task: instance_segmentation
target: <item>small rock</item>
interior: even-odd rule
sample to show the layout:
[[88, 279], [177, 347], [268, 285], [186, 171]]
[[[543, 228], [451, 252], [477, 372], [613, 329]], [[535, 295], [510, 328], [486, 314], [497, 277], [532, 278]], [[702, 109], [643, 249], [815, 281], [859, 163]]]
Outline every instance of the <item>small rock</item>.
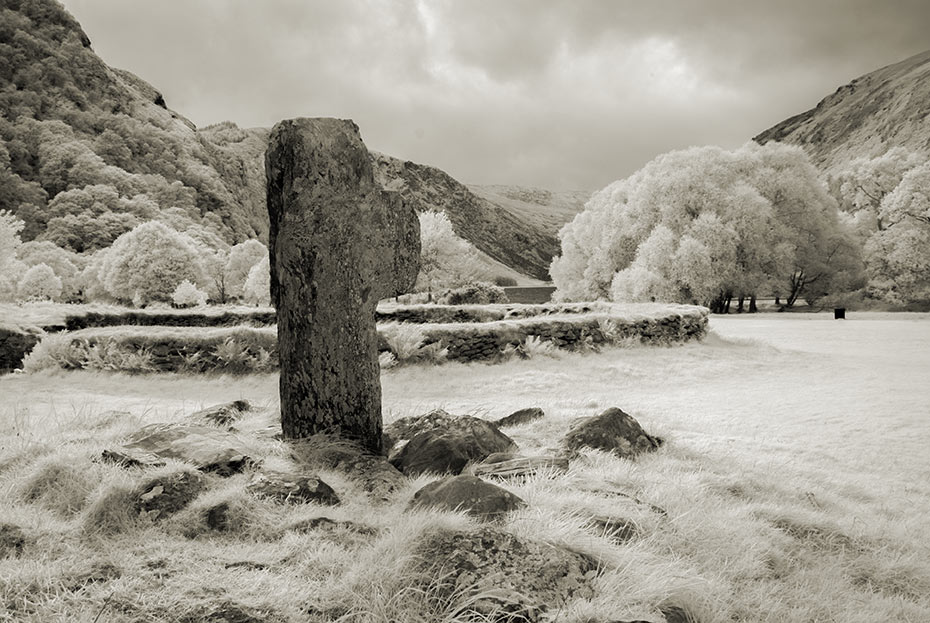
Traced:
[[416, 492], [410, 504], [411, 507], [430, 507], [454, 511], [462, 510], [476, 517], [486, 520], [495, 519], [511, 511], [525, 507], [526, 503], [522, 499], [503, 488], [470, 475], [459, 475], [429, 483]]
[[406, 475], [415, 475], [427, 472], [459, 474], [467, 463], [481, 461], [494, 453], [514, 451], [517, 445], [492, 423], [469, 416], [461, 416], [449, 420], [439, 428], [427, 430], [415, 434], [391, 462], [395, 466]]
[[660, 612], [666, 617], [666, 623], [697, 623], [697, 620], [687, 612], [684, 608], [677, 606], [660, 606]]
[[132, 494], [135, 499], [134, 508], [138, 513], [147, 515], [153, 519], [158, 519], [174, 513], [184, 508], [202, 492], [206, 489], [206, 480], [199, 472], [181, 471], [155, 477], [145, 482], [136, 488]]
[[251, 482], [247, 487], [248, 491], [259, 496], [270, 498], [281, 503], [288, 503], [295, 504], [309, 502], [314, 502], [327, 505], [337, 505], [340, 501], [331, 487], [316, 476], [303, 474], [266, 471], [254, 474]]
[[196, 412], [188, 416], [187, 420], [194, 424], [210, 426], [216, 426], [228, 430], [234, 430], [233, 424], [242, 418], [244, 414], [252, 409], [251, 404], [245, 400], [237, 400], [235, 401], [211, 406]]
[[7, 523], [0, 523], [0, 558], [11, 556], [22, 552], [26, 544], [27, 540], [24, 532], [19, 526]]
[[613, 453], [622, 458], [631, 459], [644, 452], [655, 451], [662, 443], [662, 439], [647, 434], [635, 419], [618, 408], [613, 407], [596, 416], [580, 418], [574, 422], [563, 443], [570, 453], [574, 453], [583, 448], [591, 448]]
[[290, 442], [293, 458], [300, 463], [308, 466], [339, 471], [356, 482], [377, 501], [383, 502], [389, 501], [396, 490], [404, 485], [406, 478], [382, 456], [372, 454], [352, 444], [342, 441], [335, 443], [324, 434]]
[[199, 470], [213, 472], [223, 476], [238, 472], [251, 462], [248, 448], [233, 434], [212, 427], [193, 425], [152, 424], [133, 433], [123, 445], [103, 452], [102, 458], [128, 466], [140, 465], [147, 466], [164, 464], [164, 459], [176, 459], [193, 465]]
[[639, 529], [636, 523], [626, 519], [600, 516], [591, 517], [591, 524], [595, 532], [599, 536], [603, 536], [615, 543], [620, 544], [628, 542], [639, 534]]
[[228, 502], [221, 502], [205, 510], [205, 523], [210, 529], [218, 531], [224, 531], [228, 530], [231, 522], [230, 517], [230, 507]]
[[377, 534], [377, 530], [369, 526], [350, 521], [337, 521], [327, 517], [316, 517], [296, 522], [286, 527], [284, 530], [304, 533], [316, 530], [323, 530], [329, 532], [334, 532], [338, 530], [343, 530], [366, 536], [372, 536]]
[[541, 408], [533, 407], [519, 410], [495, 421], [495, 424], [499, 427], [508, 427], [520, 425], [528, 423], [544, 417], [544, 412]]
[[492, 476], [500, 478], [508, 478], [534, 475], [542, 471], [563, 472], [568, 471], [569, 461], [566, 457], [547, 456], [525, 457], [513, 454], [501, 453], [492, 456], [474, 467], [475, 476]]

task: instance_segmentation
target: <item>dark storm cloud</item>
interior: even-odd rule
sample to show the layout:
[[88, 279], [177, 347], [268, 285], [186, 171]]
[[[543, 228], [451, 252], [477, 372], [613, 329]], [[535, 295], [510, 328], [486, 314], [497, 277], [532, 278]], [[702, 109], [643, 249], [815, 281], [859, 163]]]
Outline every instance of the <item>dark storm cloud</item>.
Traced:
[[164, 92], [168, 104], [200, 125], [228, 119], [245, 126], [270, 126], [279, 119], [296, 116], [334, 116], [355, 118], [371, 148], [440, 167], [463, 181], [594, 189], [631, 172], [662, 151], [697, 144], [737, 145], [788, 116], [801, 112], [850, 79], [929, 48], [930, 3], [923, 0], [876, 1], [838, 0], [761, 2], [752, 0], [667, 1], [535, 0], [380, 1], [224, 0], [65, 0], [107, 62], [132, 70]]

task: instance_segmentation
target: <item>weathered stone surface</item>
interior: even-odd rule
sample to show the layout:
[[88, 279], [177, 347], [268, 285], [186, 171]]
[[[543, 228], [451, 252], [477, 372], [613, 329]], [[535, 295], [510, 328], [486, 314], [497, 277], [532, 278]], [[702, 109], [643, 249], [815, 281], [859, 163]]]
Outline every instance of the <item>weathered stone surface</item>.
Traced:
[[582, 448], [591, 448], [613, 453], [619, 457], [631, 459], [644, 452], [654, 451], [662, 444], [662, 440], [646, 433], [635, 419], [618, 408], [613, 407], [596, 416], [580, 418], [574, 422], [564, 441], [565, 448], [573, 453]]
[[593, 597], [592, 585], [597, 573], [597, 562], [582, 554], [546, 543], [522, 540], [511, 534], [490, 528], [483, 528], [476, 532], [438, 532], [427, 537], [418, 549], [420, 568], [428, 572], [431, 578], [445, 578], [439, 589], [447, 596], [458, 592], [464, 599], [484, 592], [487, 594], [469, 604], [468, 609], [490, 620], [537, 621], [547, 611], [557, 611], [572, 600]]
[[331, 487], [314, 475], [295, 473], [288, 473], [273, 471], [265, 471], [254, 474], [252, 480], [247, 487], [250, 492], [256, 495], [273, 499], [282, 503], [298, 504], [308, 502], [314, 502], [326, 505], [334, 505], [339, 504], [340, 500]]
[[22, 529], [17, 525], [6, 523], [0, 523], [0, 558], [6, 557], [21, 553], [26, 544], [26, 536]]
[[180, 471], [158, 476], [146, 481], [133, 490], [133, 508], [137, 513], [146, 515], [152, 519], [160, 519], [176, 512], [184, 508], [206, 489], [206, 481], [203, 475], [196, 472]]
[[532, 407], [519, 410], [494, 422], [499, 427], [506, 427], [522, 425], [541, 418], [545, 415], [544, 411], [540, 408], [536, 407]]
[[[474, 471], [475, 476], [493, 476], [499, 478], [508, 478], [534, 475], [542, 471], [557, 472], [564, 472], [568, 470], [569, 464], [568, 458], [560, 456], [537, 456], [527, 457], [510, 454], [500, 454], [491, 456], [481, 463], [475, 466]], [[500, 457], [508, 457], [503, 460], [499, 460]]]
[[252, 409], [251, 404], [245, 400], [237, 400], [227, 403], [219, 404], [211, 406], [196, 412], [188, 416], [187, 420], [194, 424], [211, 426], [215, 426], [229, 430], [234, 430], [233, 424], [242, 418], [244, 414]]
[[141, 429], [129, 436], [123, 445], [103, 452], [103, 458], [129, 466], [141, 465], [146, 466], [164, 464], [164, 459], [175, 459], [189, 463], [201, 470], [227, 475], [237, 472], [250, 462], [249, 451], [234, 435], [212, 427], [189, 425], [152, 424]]
[[391, 461], [403, 474], [414, 475], [426, 472], [459, 474], [467, 463], [482, 461], [493, 453], [514, 451], [517, 447], [513, 440], [503, 433], [492, 423], [468, 415], [448, 419], [438, 428], [428, 429], [414, 435], [409, 441]]
[[418, 490], [411, 501], [411, 507], [430, 507], [453, 511], [462, 510], [474, 516], [485, 520], [498, 518], [511, 511], [525, 507], [526, 503], [522, 499], [503, 488], [469, 475], [459, 475], [432, 482]]
[[374, 311], [379, 299], [403, 293], [413, 286], [419, 269], [419, 222], [412, 205], [405, 205], [397, 194], [384, 190], [375, 181], [370, 154], [361, 139], [357, 126], [352, 121], [331, 119], [296, 119], [279, 122], [272, 130], [266, 155], [267, 203], [270, 219], [269, 242], [272, 302], [276, 308], [281, 373], [280, 386], [282, 428], [286, 438], [301, 438], [328, 431], [355, 440], [376, 453], [381, 448], [381, 393]]
[[418, 433], [436, 429], [443, 427], [456, 418], [442, 409], [436, 409], [425, 414], [416, 416], [410, 416], [398, 419], [384, 427], [383, 438], [383, 447], [387, 452], [398, 442], [402, 440], [409, 440]]
[[304, 533], [319, 530], [331, 533], [335, 533], [341, 531], [357, 534], [361, 536], [374, 536], [379, 532], [371, 526], [350, 521], [339, 521], [326, 517], [316, 517], [296, 522], [287, 526], [284, 530], [300, 533]]
[[295, 440], [290, 443], [292, 457], [302, 465], [339, 471], [360, 485], [376, 502], [385, 502], [390, 500], [396, 490], [405, 484], [407, 478], [402, 474], [381, 455], [375, 455], [350, 443], [333, 443], [331, 439], [323, 435], [301, 440]]

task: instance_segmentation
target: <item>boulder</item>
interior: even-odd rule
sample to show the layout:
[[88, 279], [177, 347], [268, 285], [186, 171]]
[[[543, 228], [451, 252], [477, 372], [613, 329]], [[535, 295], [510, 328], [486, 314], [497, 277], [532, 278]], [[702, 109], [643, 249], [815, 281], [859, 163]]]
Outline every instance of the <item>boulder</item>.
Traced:
[[415, 475], [427, 472], [460, 474], [467, 463], [482, 461], [492, 454], [500, 452], [510, 452], [516, 450], [516, 443], [491, 423], [468, 415], [447, 419], [437, 428], [427, 428], [415, 434], [390, 461], [404, 474]]
[[22, 552], [27, 542], [26, 535], [19, 526], [12, 524], [0, 522], [0, 559], [17, 554]]
[[177, 512], [184, 508], [206, 489], [206, 479], [202, 474], [190, 471], [179, 471], [157, 476], [146, 481], [135, 488], [132, 493], [133, 505], [133, 510], [152, 519], [160, 519]]
[[507, 427], [516, 426], [528, 423], [544, 417], [544, 411], [538, 407], [532, 407], [530, 408], [521, 409], [495, 421], [495, 424], [499, 427]]
[[612, 453], [622, 458], [632, 459], [644, 452], [653, 452], [661, 446], [662, 440], [646, 433], [635, 419], [618, 408], [612, 407], [596, 416], [580, 418], [575, 421], [563, 441], [566, 450], [572, 454], [583, 448], [591, 448]]
[[313, 475], [272, 471], [265, 471], [254, 474], [252, 479], [247, 488], [249, 492], [259, 496], [269, 498], [281, 503], [298, 504], [308, 502], [313, 502], [326, 505], [334, 505], [339, 504], [339, 499], [332, 488], [317, 477]]
[[225, 429], [229, 431], [235, 430], [233, 424], [242, 418], [244, 414], [252, 409], [251, 404], [245, 400], [237, 400], [232, 402], [214, 405], [198, 411], [188, 416], [187, 421], [194, 425], [214, 426]]
[[383, 436], [383, 448], [386, 455], [390, 456], [390, 452], [400, 441], [408, 441], [418, 433], [441, 428], [456, 418], [442, 409], [436, 409], [425, 414], [417, 416], [410, 416], [398, 419], [384, 427]]
[[439, 596], [448, 597], [454, 595], [468, 604], [462, 614], [464, 619], [476, 614], [482, 620], [507, 621], [537, 621], [548, 611], [557, 611], [573, 600], [590, 598], [594, 595], [593, 582], [597, 574], [597, 562], [586, 555], [549, 543], [524, 540], [502, 531], [486, 527], [475, 532], [441, 531], [428, 535], [417, 549], [417, 570], [426, 572]]
[[463, 510], [474, 516], [485, 520], [498, 518], [511, 511], [525, 507], [526, 503], [522, 499], [503, 488], [469, 475], [459, 475], [432, 482], [418, 490], [411, 501], [411, 507], [430, 507], [453, 511]]
[[103, 451], [103, 458], [127, 466], [151, 466], [163, 464], [165, 459], [173, 459], [186, 462], [201, 470], [227, 475], [241, 471], [251, 461], [248, 448], [233, 434], [205, 426], [190, 425], [153, 424], [140, 429], [129, 436], [123, 445]]
[[373, 453], [381, 450], [381, 394], [375, 312], [378, 300], [403, 293], [413, 287], [420, 264], [419, 221], [413, 206], [375, 182], [371, 156], [361, 139], [358, 127], [350, 120], [308, 119], [281, 120], [271, 131], [266, 152], [267, 206], [270, 221], [269, 240], [271, 299], [276, 309], [280, 370], [280, 396], [283, 437], [298, 440], [324, 431], [354, 440]]

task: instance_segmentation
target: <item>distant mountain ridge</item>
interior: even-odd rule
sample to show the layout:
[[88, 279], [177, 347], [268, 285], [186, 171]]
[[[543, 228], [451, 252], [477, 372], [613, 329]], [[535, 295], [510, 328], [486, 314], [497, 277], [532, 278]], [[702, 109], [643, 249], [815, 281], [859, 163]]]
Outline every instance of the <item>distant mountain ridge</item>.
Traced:
[[779, 141], [800, 145], [823, 171], [830, 173], [856, 157], [874, 157], [882, 154], [892, 147], [903, 147], [911, 151], [930, 153], [930, 50], [864, 75], [841, 87], [818, 103], [816, 107], [779, 123], [753, 138], [757, 142]]

